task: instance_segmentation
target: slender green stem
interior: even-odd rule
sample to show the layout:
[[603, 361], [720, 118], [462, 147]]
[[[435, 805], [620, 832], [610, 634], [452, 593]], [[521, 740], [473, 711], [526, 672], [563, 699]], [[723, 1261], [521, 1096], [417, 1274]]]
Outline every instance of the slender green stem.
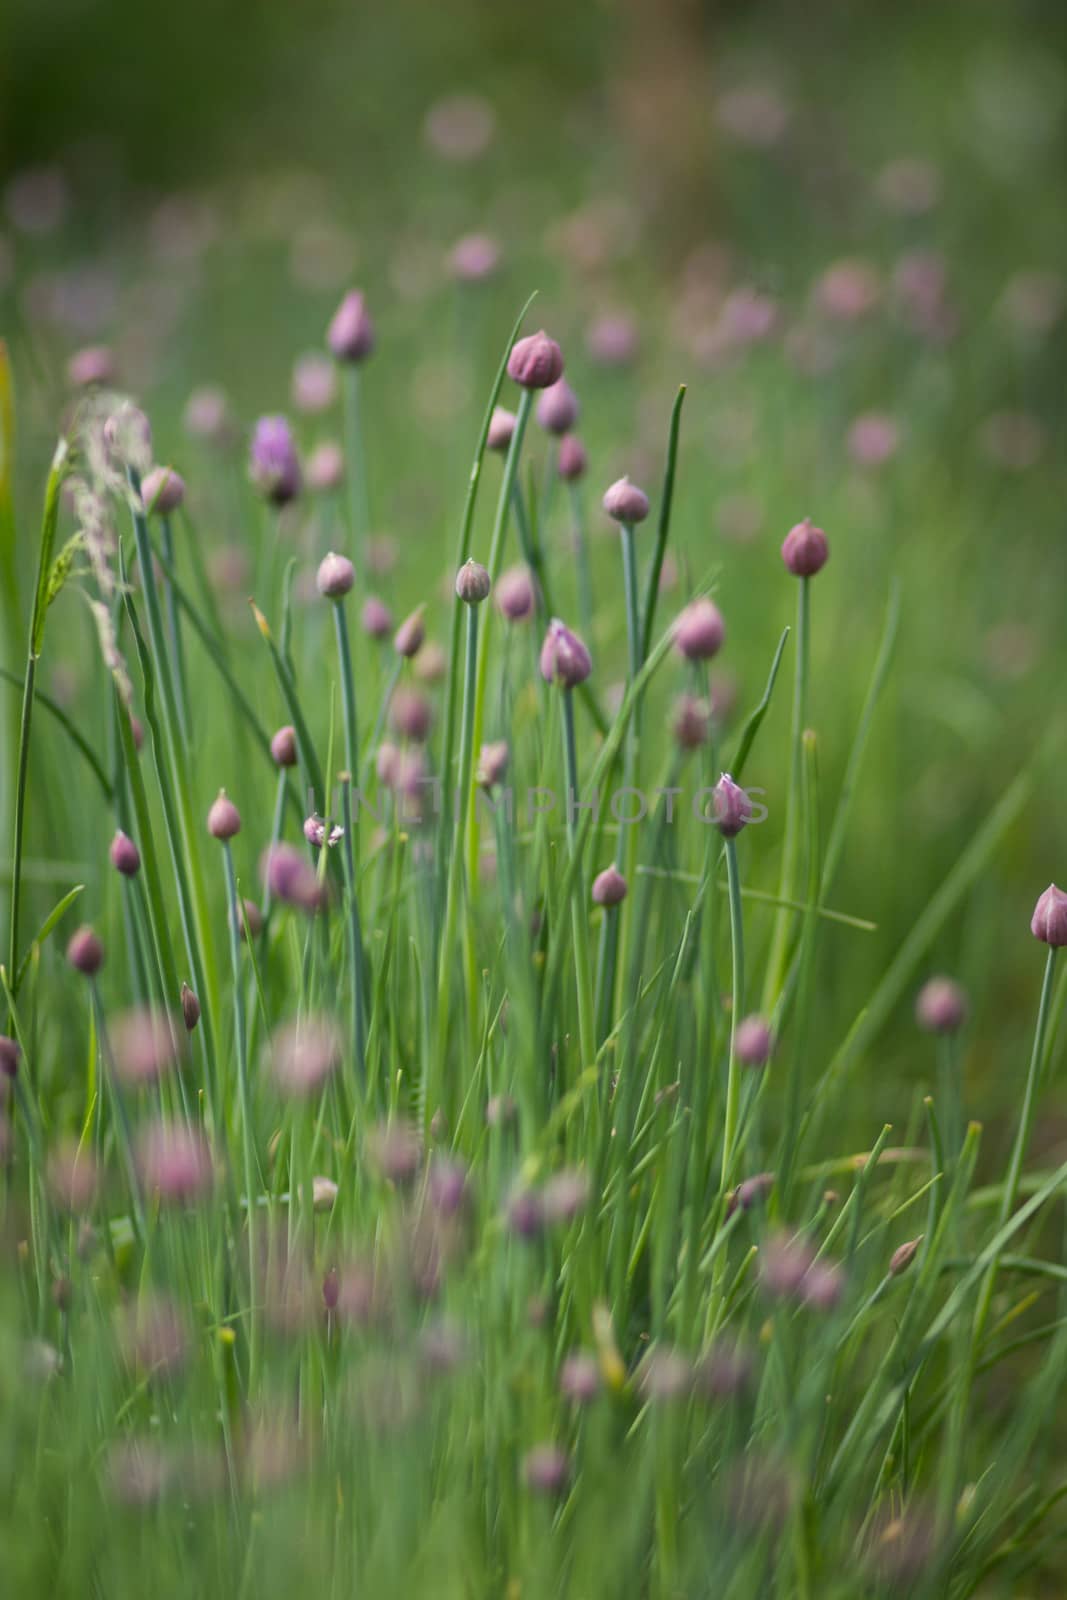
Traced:
[[[165, 571], [163, 578], [167, 613], [167, 625], [172, 661], [176, 706], [183, 743], [189, 749], [190, 735], [184, 654], [178, 604], [171, 579]], [[169, 570], [173, 570], [175, 562], [172, 528], [170, 518], [165, 516], [161, 521], [161, 542]]]
[[347, 771], [343, 786], [344, 828], [344, 861], [349, 901], [349, 946], [352, 993], [354, 1046], [360, 1083], [365, 1081], [365, 1005], [363, 989], [364, 957], [358, 888], [360, 858], [356, 819], [351, 802], [351, 785], [354, 777], [358, 782], [359, 754], [356, 699], [347, 620], [343, 600], [333, 605], [341, 677]]
[[[487, 566], [494, 585], [500, 573], [514, 485], [526, 430], [533, 406], [534, 390], [524, 389], [521, 396], [498, 497]], [[484, 736], [485, 704], [489, 673], [489, 660], [495, 608], [491, 608], [487, 615], [480, 643], [473, 703], [472, 749], [480, 749]], [[479, 836], [477, 809], [472, 807], [468, 813], [466, 824], [467, 878], [470, 896], [476, 895]], [[451, 780], [446, 769], [445, 776], [446, 787]]]
[[580, 491], [576, 483], [570, 481], [568, 488], [576, 562], [579, 616], [584, 635], [588, 638], [592, 636], [594, 609], [594, 602], [587, 532]]
[[[463, 867], [463, 841], [468, 812], [471, 808], [477, 758], [474, 743], [474, 707], [476, 688], [479, 630], [479, 605], [468, 605], [463, 703], [455, 823], [449, 859], [444, 921], [438, 953], [436, 1079], [427, 1098], [428, 1113], [432, 1116], [438, 1108], [447, 1053], [456, 925]], [[468, 994], [470, 1024], [474, 1027], [477, 996]]]
[[570, 894], [578, 1002], [579, 1039], [583, 1068], [595, 1060], [596, 1051], [594, 1029], [593, 994], [588, 937], [588, 916], [584, 875], [581, 868], [581, 844], [576, 822], [576, 804], [579, 796], [577, 755], [572, 691], [564, 688], [562, 695], [565, 772], [567, 788], [567, 825], [569, 846], [576, 871]]
[[65, 440], [61, 440], [54, 455], [46, 489], [33, 608], [31, 616], [19, 736], [12, 853], [11, 904], [8, 969], [12, 1003], [17, 996], [19, 972], [19, 951], [18, 944], [26, 793], [37, 660], [41, 652], [48, 601], [48, 584], [60, 503], [60, 493], [67, 468], [68, 448]]
[[737, 1028], [744, 1015], [745, 994], [743, 916], [740, 879], [735, 838], [728, 838], [725, 843], [730, 909], [732, 962], [732, 1002], [729, 1056], [723, 1134], [723, 1155], [719, 1194], [726, 1194], [732, 1186], [738, 1158], [737, 1139], [740, 1098], [740, 1074], [735, 1045]]
[[[786, 900], [795, 899], [800, 841], [803, 834], [801, 815], [803, 800], [803, 760], [802, 743], [807, 717], [810, 641], [810, 579], [799, 579], [797, 619], [797, 654], [791, 735], [791, 753], [790, 776], [779, 892], [779, 899]], [[775, 922], [763, 993], [763, 1010], [768, 1013], [773, 1011], [782, 989], [784, 971], [788, 955], [793, 918], [786, 909], [780, 908]]]
[[259, 1265], [257, 1215], [260, 1187], [251, 1116], [241, 949], [242, 910], [230, 843], [227, 839], [223, 844], [228, 904], [228, 913], [233, 984], [234, 1025], [242, 1140], [249, 1260], [249, 1338], [250, 1354], [249, 1387], [250, 1393], [259, 1371]]

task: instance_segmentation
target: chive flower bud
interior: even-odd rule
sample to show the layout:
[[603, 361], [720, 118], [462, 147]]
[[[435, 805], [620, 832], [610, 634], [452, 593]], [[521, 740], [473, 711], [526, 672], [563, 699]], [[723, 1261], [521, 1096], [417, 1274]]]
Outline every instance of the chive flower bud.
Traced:
[[558, 682], [564, 689], [571, 689], [587, 679], [591, 673], [592, 665], [590, 654], [581, 639], [559, 619], [552, 619], [547, 630], [540, 654], [540, 672], [547, 683]]
[[548, 389], [559, 380], [563, 372], [563, 357], [559, 346], [543, 329], [517, 341], [508, 357], [507, 372], [514, 382], [527, 389]]
[[609, 487], [603, 497], [603, 506], [609, 517], [621, 524], [632, 526], [643, 522], [649, 514], [650, 504], [646, 494], [625, 475]]
[[110, 847], [109, 854], [112, 865], [124, 876], [133, 878], [140, 869], [141, 861], [139, 852], [133, 840], [121, 830], [117, 830]]
[[327, 340], [331, 352], [339, 362], [354, 363], [361, 362], [373, 352], [375, 345], [375, 330], [362, 293], [354, 290], [346, 294], [329, 325]]
[[1053, 947], [1067, 946], [1067, 895], [1052, 883], [1038, 899], [1031, 921], [1031, 930], [1035, 938]]
[[351, 590], [355, 581], [355, 571], [352, 563], [347, 557], [331, 551], [324, 558], [319, 566], [316, 580], [319, 593], [325, 598], [332, 600], [339, 600]]
[[752, 805], [745, 791], [737, 785], [729, 774], [723, 773], [713, 792], [715, 807], [715, 822], [724, 838], [731, 839], [738, 835], [751, 818]]
[[790, 529], [783, 542], [781, 549], [782, 558], [788, 570], [795, 576], [805, 578], [816, 575], [826, 563], [829, 557], [828, 540], [823, 530], [813, 525], [809, 517]]
[[491, 581], [487, 570], [472, 559], [468, 559], [458, 573], [455, 584], [455, 592], [459, 599], [469, 605], [478, 605], [488, 597], [491, 587]]
[[209, 811], [207, 821], [208, 832], [217, 840], [224, 841], [234, 837], [241, 829], [241, 819], [237, 807], [221, 788]]

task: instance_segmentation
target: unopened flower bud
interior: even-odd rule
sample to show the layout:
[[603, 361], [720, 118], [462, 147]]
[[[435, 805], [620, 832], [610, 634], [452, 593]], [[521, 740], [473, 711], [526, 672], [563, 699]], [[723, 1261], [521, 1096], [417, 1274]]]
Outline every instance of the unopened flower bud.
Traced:
[[960, 985], [948, 977], [935, 977], [927, 982], [919, 993], [916, 1003], [916, 1019], [920, 1027], [927, 1032], [946, 1034], [956, 1032], [966, 1020], [968, 1008], [966, 994]]
[[117, 830], [109, 850], [110, 862], [120, 874], [127, 877], [134, 877], [140, 869], [141, 861], [140, 854], [134, 841], [121, 830]]
[[459, 599], [469, 605], [478, 605], [488, 597], [491, 587], [491, 581], [487, 570], [472, 559], [468, 559], [458, 573], [455, 584], [455, 592]]
[[425, 639], [424, 607], [420, 606], [401, 623], [394, 636], [394, 646], [398, 654], [409, 659], [417, 654]]
[[594, 904], [609, 908], [616, 906], [624, 900], [628, 891], [626, 879], [612, 863], [596, 876], [592, 884], [591, 896]]
[[329, 326], [327, 339], [331, 352], [338, 361], [358, 363], [371, 354], [375, 346], [375, 330], [362, 293], [354, 290], [345, 295]]
[[528, 389], [547, 389], [558, 381], [563, 371], [563, 359], [559, 345], [541, 330], [536, 333], [518, 340], [509, 355], [507, 366], [508, 375], [519, 385]]
[[531, 616], [535, 608], [536, 598], [533, 578], [527, 567], [521, 566], [508, 569], [498, 579], [495, 589], [496, 604], [504, 617], [511, 622], [524, 620]]
[[1067, 895], [1052, 883], [1038, 899], [1031, 921], [1031, 931], [1037, 939], [1053, 947], [1067, 946]]
[[183, 1020], [187, 1031], [192, 1033], [199, 1023], [201, 1012], [200, 1004], [196, 993], [184, 982], [181, 987], [180, 1002]]
[[759, 1067], [765, 1065], [770, 1058], [773, 1047], [773, 1035], [769, 1024], [764, 1017], [753, 1015], [742, 1020], [737, 1027], [734, 1043], [734, 1049], [737, 1060], [743, 1065], [751, 1067]]
[[587, 468], [587, 453], [580, 439], [572, 433], [567, 433], [560, 441], [557, 460], [557, 470], [560, 478], [566, 482], [576, 482], [584, 476]]
[[144, 477], [141, 487], [142, 500], [146, 513], [167, 516], [177, 510], [184, 502], [186, 490], [184, 479], [170, 467], [156, 466]]
[[545, 431], [560, 436], [568, 434], [577, 422], [580, 408], [577, 397], [567, 381], [562, 377], [541, 393], [536, 409], [537, 421]]
[[297, 498], [301, 488], [301, 472], [294, 439], [288, 422], [283, 415], [262, 416], [256, 423], [251, 444], [249, 463], [249, 476], [254, 486], [273, 504], [280, 507]]
[[650, 505], [647, 495], [625, 475], [609, 487], [603, 497], [603, 506], [609, 517], [621, 524], [632, 526], [643, 522], [649, 514]]
[[506, 453], [510, 445], [516, 425], [516, 417], [514, 413], [497, 405], [492, 412], [487, 437], [487, 448], [496, 453]]
[[365, 602], [361, 614], [361, 626], [368, 636], [375, 639], [382, 639], [392, 631], [393, 623], [392, 613], [384, 602], [376, 596], [369, 596]]
[[207, 824], [209, 833], [218, 840], [224, 841], [234, 837], [241, 829], [241, 820], [239, 812], [224, 790], [220, 790], [208, 813]]
[[580, 638], [559, 619], [553, 619], [550, 623], [542, 647], [540, 657], [540, 670], [545, 682], [558, 683], [565, 689], [571, 689], [587, 679], [591, 673], [592, 665], [588, 650]]
[[894, 1277], [901, 1275], [911, 1264], [922, 1242], [923, 1235], [902, 1244], [893, 1252], [890, 1260], [889, 1269], [890, 1275]]
[[729, 774], [723, 773], [714, 790], [715, 822], [724, 838], [731, 839], [738, 835], [751, 818], [752, 805], [745, 791], [737, 785]]
[[352, 562], [346, 557], [334, 552], [329, 552], [319, 565], [316, 581], [319, 592], [324, 598], [339, 600], [351, 590], [355, 581], [355, 574]]
[[815, 575], [826, 564], [829, 555], [828, 542], [823, 530], [813, 525], [810, 518], [806, 519], [792, 527], [784, 539], [781, 549], [782, 558], [788, 570], [795, 576], [805, 578]]
[[102, 967], [104, 959], [104, 948], [99, 938], [91, 927], [84, 925], [76, 931], [69, 941], [66, 954], [69, 964], [84, 975], [90, 977], [95, 976]]
[[674, 626], [674, 638], [677, 649], [688, 660], [709, 660], [715, 656], [723, 644], [725, 633], [724, 623], [720, 611], [709, 598], [701, 597], [690, 603], [679, 615]]
[[298, 752], [295, 730], [292, 725], [283, 725], [273, 735], [270, 742], [271, 755], [276, 765], [282, 768], [291, 768], [297, 764]]

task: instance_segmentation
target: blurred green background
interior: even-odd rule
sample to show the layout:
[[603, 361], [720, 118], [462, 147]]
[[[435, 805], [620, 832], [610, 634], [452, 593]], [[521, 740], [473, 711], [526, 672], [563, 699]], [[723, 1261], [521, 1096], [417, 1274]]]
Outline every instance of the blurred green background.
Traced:
[[[225, 503], [197, 493], [198, 450], [183, 433], [180, 414], [194, 385], [221, 382], [242, 422], [288, 406], [293, 358], [317, 346], [340, 294], [354, 282], [367, 291], [380, 334], [366, 382], [372, 511], [400, 558], [383, 585], [398, 611], [428, 598], [435, 633], [480, 409], [512, 317], [532, 288], [541, 292], [533, 318], [562, 340], [590, 454], [587, 505], [624, 469], [657, 497], [669, 409], [679, 382], [688, 384], [675, 523], [675, 604], [715, 566], [730, 635], [719, 680], [743, 714], [756, 701], [794, 597], [777, 555], [784, 531], [807, 513], [828, 530], [834, 559], [816, 585], [813, 704], [827, 809], [836, 795], [878, 644], [891, 578], [901, 581], [902, 624], [892, 683], [881, 709], [834, 904], [878, 922], [877, 934], [836, 933], [826, 944], [818, 1052], [831, 1050], [926, 903], [1013, 779], [1049, 738], [1054, 748], [989, 867], [920, 967], [956, 972], [977, 996], [966, 1071], [968, 1106], [993, 1125], [1021, 1081], [1041, 962], [1026, 927], [1036, 893], [1067, 871], [1059, 738], [1065, 649], [1064, 286], [1067, 45], [1057, 4], [687, 4], [674, 0], [579, 3], [207, 4], [18, 4], [7, 8], [0, 99], [0, 324], [13, 352], [18, 400], [17, 559], [27, 582], [44, 468], [66, 403], [69, 354], [98, 341], [113, 346], [124, 384], [150, 407], [160, 456], [185, 472], [204, 539], [224, 551], [243, 538]], [[866, 1141], [881, 1120], [899, 1120], [931, 1068], [904, 1006], [868, 1060], [834, 1138]], [[92, 879], [102, 823], [82, 795], [39, 790], [29, 832], [33, 858], [71, 860]], [[773, 801], [787, 774], [788, 690], [780, 692], [751, 781], [766, 786], [771, 817], [753, 850], [756, 879], [772, 888], [779, 838]], [[83, 607], [64, 596], [67, 622], [43, 678], [72, 710], [91, 704], [92, 643]], [[625, 650], [616, 548], [606, 535], [595, 544], [600, 610], [594, 653], [605, 684], [621, 674]], [[498, 242], [501, 266], [484, 284], [456, 283], [447, 262], [456, 240], [478, 230]], [[197, 790], [209, 798], [234, 760], [221, 726], [198, 754]], [[604, 362], [604, 317], [622, 318], [636, 345], [631, 359]], [[330, 415], [299, 424], [305, 445], [337, 431]], [[571, 563], [562, 524], [554, 546], [565, 588]], [[34, 913], [55, 898], [45, 881], [32, 890]], [[7, 637], [3, 659], [17, 665], [22, 641]], [[255, 693], [261, 662], [242, 663]]]

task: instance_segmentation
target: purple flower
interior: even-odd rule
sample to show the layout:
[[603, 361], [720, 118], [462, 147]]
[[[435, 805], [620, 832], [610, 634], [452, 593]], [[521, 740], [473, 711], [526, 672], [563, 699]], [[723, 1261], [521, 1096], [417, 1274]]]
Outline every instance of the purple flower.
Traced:
[[1052, 947], [1061, 947], [1067, 944], [1067, 895], [1052, 883], [1038, 899], [1031, 921], [1031, 931], [1036, 938]]
[[795, 577], [808, 578], [819, 572], [826, 563], [829, 557], [828, 540], [823, 530], [813, 525], [809, 517], [790, 529], [783, 542], [781, 549], [782, 558], [787, 568]]
[[540, 657], [540, 670], [545, 682], [558, 683], [565, 689], [572, 689], [590, 676], [592, 666], [590, 655], [582, 640], [559, 619], [553, 619], [550, 623], [542, 647]]
[[734, 1043], [734, 1049], [737, 1060], [747, 1067], [763, 1067], [770, 1058], [773, 1048], [773, 1035], [769, 1024], [763, 1016], [752, 1015], [743, 1019], [737, 1026]]
[[138, 873], [141, 863], [140, 854], [134, 841], [120, 829], [116, 831], [109, 852], [111, 863], [121, 875], [132, 878]]
[[323, 1087], [338, 1067], [342, 1058], [342, 1036], [336, 1024], [331, 1018], [311, 1016], [279, 1027], [273, 1035], [269, 1047], [270, 1069], [276, 1086], [282, 1094], [294, 1098], [309, 1096]]
[[293, 407], [299, 412], [309, 415], [319, 414], [329, 409], [335, 402], [337, 395], [337, 374], [334, 364], [323, 354], [312, 352], [298, 359], [294, 366], [291, 389]]
[[956, 1032], [966, 1020], [968, 1009], [966, 993], [959, 984], [947, 977], [935, 977], [928, 981], [919, 992], [916, 1003], [916, 1019], [920, 1027], [928, 1032], [946, 1034]]
[[512, 622], [525, 620], [532, 615], [536, 604], [536, 594], [532, 575], [527, 567], [519, 566], [508, 569], [498, 579], [495, 590], [496, 603], [503, 616]]
[[633, 526], [642, 522], [648, 517], [650, 507], [647, 495], [636, 485], [632, 483], [628, 477], [624, 476], [609, 487], [603, 497], [603, 506], [609, 517], [621, 524]]
[[609, 908], [616, 906], [625, 899], [628, 889], [625, 878], [612, 863], [595, 877], [592, 885], [591, 896], [594, 904]]
[[69, 964], [85, 976], [92, 977], [98, 973], [104, 963], [104, 948], [99, 938], [91, 927], [84, 925], [77, 930], [68, 943], [66, 954]]
[[558, 381], [563, 371], [563, 360], [559, 345], [542, 330], [517, 341], [513, 347], [508, 359], [507, 367], [508, 375], [520, 386], [529, 389], [547, 389]]
[[288, 421], [281, 414], [260, 417], [255, 426], [250, 452], [249, 475], [255, 487], [274, 505], [282, 506], [296, 498], [301, 488], [301, 472], [295, 444]]
[[327, 337], [330, 350], [338, 361], [352, 363], [361, 362], [373, 352], [375, 345], [375, 330], [362, 293], [354, 290], [345, 295], [329, 326]]
[[289, 844], [279, 843], [266, 852], [263, 865], [263, 875], [272, 898], [313, 915], [326, 905], [327, 892], [324, 884], [320, 883], [316, 871], [306, 856]]
[[184, 503], [186, 489], [184, 479], [170, 467], [155, 467], [143, 479], [141, 487], [142, 502], [147, 514], [170, 515]]
[[561, 377], [553, 384], [543, 390], [538, 401], [536, 412], [538, 424], [547, 432], [560, 436], [569, 433], [578, 420], [580, 410], [577, 397], [565, 378]]
[[514, 413], [498, 405], [493, 409], [487, 435], [487, 449], [497, 453], [506, 453], [510, 445], [516, 425], [516, 417]]
[[292, 725], [283, 725], [273, 735], [270, 742], [271, 757], [280, 768], [291, 768], [297, 764], [298, 750], [295, 730]]
[[218, 840], [225, 841], [235, 836], [241, 829], [241, 819], [238, 809], [224, 790], [220, 790], [208, 813], [207, 826], [209, 833]]
[[688, 660], [708, 660], [714, 657], [722, 646], [725, 635], [725, 629], [721, 613], [710, 599], [702, 597], [690, 603], [679, 615], [674, 626], [674, 638], [677, 649]]
[[67, 371], [68, 381], [73, 388], [84, 388], [113, 385], [116, 378], [116, 365], [113, 352], [106, 346], [99, 345], [85, 348], [74, 353], [68, 362]]
[[332, 441], [324, 441], [315, 447], [307, 463], [307, 480], [310, 490], [319, 493], [327, 493], [338, 489], [344, 480], [345, 469], [343, 452], [338, 444]]
[[355, 571], [352, 563], [347, 557], [331, 551], [324, 558], [318, 568], [316, 582], [320, 595], [331, 600], [339, 600], [349, 593], [355, 583]]
[[475, 283], [484, 281], [495, 273], [500, 263], [500, 250], [495, 240], [485, 233], [473, 233], [458, 240], [449, 255], [449, 265], [453, 276], [460, 282]]
[[577, 482], [583, 477], [587, 469], [588, 459], [584, 445], [576, 435], [568, 433], [560, 441], [557, 460], [557, 470], [560, 478], [566, 482]]
[[751, 818], [752, 805], [745, 791], [737, 785], [729, 774], [723, 773], [714, 790], [715, 822], [724, 838], [733, 839], [739, 834]]

